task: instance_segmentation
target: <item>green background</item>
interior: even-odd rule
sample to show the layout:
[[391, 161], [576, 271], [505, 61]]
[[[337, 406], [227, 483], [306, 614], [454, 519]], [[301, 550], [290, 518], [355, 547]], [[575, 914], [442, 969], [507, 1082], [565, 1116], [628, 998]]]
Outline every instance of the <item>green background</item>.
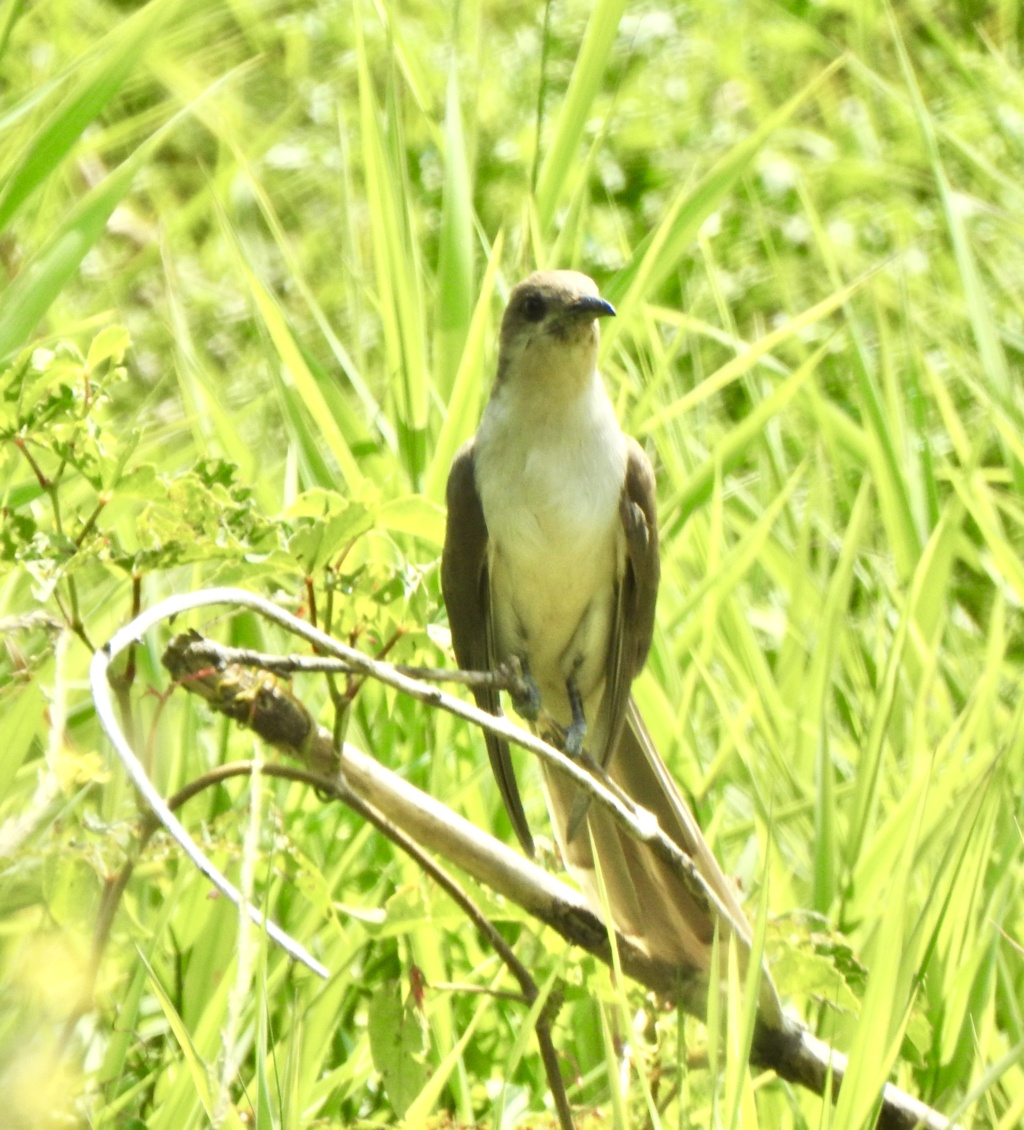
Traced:
[[[645, 998], [484, 892], [476, 892], [541, 983], [559, 977], [567, 999], [554, 1031], [581, 1126], [864, 1127], [887, 1076], [969, 1126], [1015, 1128], [1024, 1116], [1024, 923], [1021, 904], [1024, 244], [1024, 19], [1015, 0], [648, 4], [178, 2], [4, 2], [0, 7], [0, 1078], [9, 1126], [285, 1127], [414, 1124], [553, 1125], [525, 1006], [489, 993], [513, 986], [447, 899], [350, 813], [280, 781], [208, 789], [181, 816], [216, 861], [333, 972], [326, 986], [264, 943], [160, 835], [142, 851], [97, 960], [92, 936], [111, 881], [135, 852], [138, 805], [96, 722], [85, 680], [90, 654], [141, 606], [210, 584], [238, 584], [273, 596], [368, 651], [413, 664], [451, 662], [437, 576], [446, 469], [486, 398], [503, 296], [533, 266], [573, 266], [592, 274], [620, 312], [605, 328], [602, 370], [624, 426], [647, 446], [657, 468], [664, 569], [654, 649], [635, 691], [657, 743], [752, 912], [766, 903], [771, 966], [791, 1008], [852, 1057], [852, 1081], [836, 1107], [747, 1068], [743, 1049]], [[380, 688], [296, 678], [291, 689], [332, 726], [339, 703], [352, 741], [485, 827], [511, 838], [477, 733]], [[165, 795], [226, 759], [253, 756], [255, 740], [169, 690], [158, 660], [166, 630], [151, 632], [115, 688], [130, 736]], [[222, 639], [281, 651], [296, 646], [253, 619], [204, 612], [187, 622]], [[523, 762], [528, 812], [547, 827], [535, 771]]]

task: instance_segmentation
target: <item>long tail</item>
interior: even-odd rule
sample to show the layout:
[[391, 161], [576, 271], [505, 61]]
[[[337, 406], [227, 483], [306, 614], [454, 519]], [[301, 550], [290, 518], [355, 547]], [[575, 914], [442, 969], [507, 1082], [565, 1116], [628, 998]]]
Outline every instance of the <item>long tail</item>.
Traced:
[[[723, 954], [730, 934], [736, 938], [744, 960], [750, 949], [752, 932], [732, 882], [722, 872], [671, 775], [656, 750], [632, 699], [623, 733], [608, 762], [607, 773], [623, 792], [656, 816], [663, 831], [689, 856], [718, 903], [718, 910], [694, 893], [691, 885], [645, 845], [627, 835], [597, 803], [588, 806], [587, 827], [567, 842], [567, 825], [577, 804], [578, 790], [563, 776], [545, 767], [545, 784], [556, 837], [567, 866], [597, 914], [604, 914], [596, 870], [599, 865], [614, 926], [640, 944], [653, 957], [709, 976], [712, 942], [717, 924]], [[776, 1014], [780, 1004], [766, 969], [762, 978], [761, 1005]]]

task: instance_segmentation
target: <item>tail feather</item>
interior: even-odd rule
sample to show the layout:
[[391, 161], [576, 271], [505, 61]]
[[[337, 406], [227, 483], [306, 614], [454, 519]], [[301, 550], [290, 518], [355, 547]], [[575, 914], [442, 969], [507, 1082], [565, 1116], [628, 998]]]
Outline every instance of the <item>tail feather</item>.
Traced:
[[[627, 721], [607, 764], [608, 775], [634, 802], [653, 813], [664, 833], [692, 860], [704, 883], [717, 900], [717, 907], [650, 848], [619, 829], [610, 814], [595, 803], [587, 808], [586, 827], [569, 840], [566, 829], [578, 804], [579, 790], [562, 774], [545, 766], [545, 785], [556, 838], [566, 864], [596, 913], [604, 914], [597, 874], [598, 865], [607, 895], [608, 908], [614, 925], [656, 958], [709, 976], [714, 933], [717, 925], [723, 954], [729, 935], [736, 937], [744, 963], [750, 951], [752, 932], [734, 885], [721, 870], [671, 775], [658, 754], [632, 699], [628, 706]], [[773, 985], [765, 973], [762, 1001], [779, 1008]]]

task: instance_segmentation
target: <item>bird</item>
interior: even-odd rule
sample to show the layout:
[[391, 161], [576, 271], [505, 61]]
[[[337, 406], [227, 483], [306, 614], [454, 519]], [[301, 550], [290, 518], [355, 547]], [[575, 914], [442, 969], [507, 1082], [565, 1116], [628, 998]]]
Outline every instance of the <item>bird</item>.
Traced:
[[[692, 861], [726, 913], [728, 927], [749, 950], [750, 930], [734, 884], [724, 875], [645, 726], [630, 690], [652, 647], [660, 566], [654, 467], [639, 442], [623, 433], [598, 369], [600, 322], [617, 314], [590, 277], [572, 270], [537, 271], [511, 289], [501, 323], [496, 376], [477, 431], [455, 454], [446, 488], [447, 520], [441, 563], [441, 584], [457, 663], [466, 671], [494, 671], [518, 663], [525, 687], [512, 704], [538, 733], [606, 775], [611, 784], [656, 817], [662, 830]], [[720, 915], [711, 914], [671, 866], [623, 830], [560, 771], [542, 763], [547, 805], [560, 855], [593, 909], [657, 960], [708, 972], [712, 940]], [[534, 846], [506, 741], [489, 732], [484, 734], [489, 760], [515, 833], [527, 855]], [[480, 708], [501, 715], [498, 691], [487, 686], [473, 691]]]

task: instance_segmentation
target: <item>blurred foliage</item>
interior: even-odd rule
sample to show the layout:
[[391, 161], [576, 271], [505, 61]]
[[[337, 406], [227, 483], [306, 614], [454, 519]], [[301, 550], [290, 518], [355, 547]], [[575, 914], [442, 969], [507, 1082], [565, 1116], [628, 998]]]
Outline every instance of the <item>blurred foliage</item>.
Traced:
[[[728, 870], [770, 910], [769, 949], [781, 988], [819, 1034], [851, 1052], [853, 1075], [830, 1125], [863, 1126], [888, 1076], [971, 1126], [1013, 1128], [1024, 1118], [1024, 919], [1021, 890], [1024, 327], [1024, 21], [1016, 0], [552, 4], [232, 1], [9, 2], [0, 9], [0, 803], [0, 1082], [9, 1126], [381, 1125], [405, 1113], [446, 1124], [550, 1125], [543, 1072], [521, 1005], [489, 993], [509, 987], [497, 963], [438, 891], [349, 814], [281, 782], [219, 784], [188, 803], [182, 819], [221, 867], [251, 877], [255, 898], [333, 971], [325, 986], [263, 943], [158, 836], [139, 854], [135, 800], [97, 727], [85, 680], [90, 654], [141, 606], [213, 583], [258, 588], [369, 651], [436, 666], [449, 658], [436, 574], [446, 468], [484, 403], [503, 295], [533, 265], [572, 265], [594, 274], [620, 311], [606, 330], [603, 371], [624, 423], [656, 457], [665, 558], [656, 647], [636, 690], [644, 715]], [[821, 1101], [749, 1071], [701, 1025], [640, 996], [484, 891], [476, 893], [541, 982], [557, 977], [567, 998], [555, 1032], [580, 1125], [819, 1126]], [[343, 710], [347, 737], [482, 825], [510, 835], [477, 736], [381, 689], [295, 679], [294, 690], [331, 725]], [[169, 627], [142, 641], [115, 681], [126, 729], [165, 794], [228, 759], [252, 755], [251, 740], [169, 691], [157, 660]], [[285, 651], [288, 641], [247, 614], [189, 618], [232, 643]], [[136, 864], [100, 953], [91, 939], [125, 862]], [[526, 766], [528, 811], [544, 828], [543, 802]], [[415, 1050], [415, 1070], [386, 1049]]]

